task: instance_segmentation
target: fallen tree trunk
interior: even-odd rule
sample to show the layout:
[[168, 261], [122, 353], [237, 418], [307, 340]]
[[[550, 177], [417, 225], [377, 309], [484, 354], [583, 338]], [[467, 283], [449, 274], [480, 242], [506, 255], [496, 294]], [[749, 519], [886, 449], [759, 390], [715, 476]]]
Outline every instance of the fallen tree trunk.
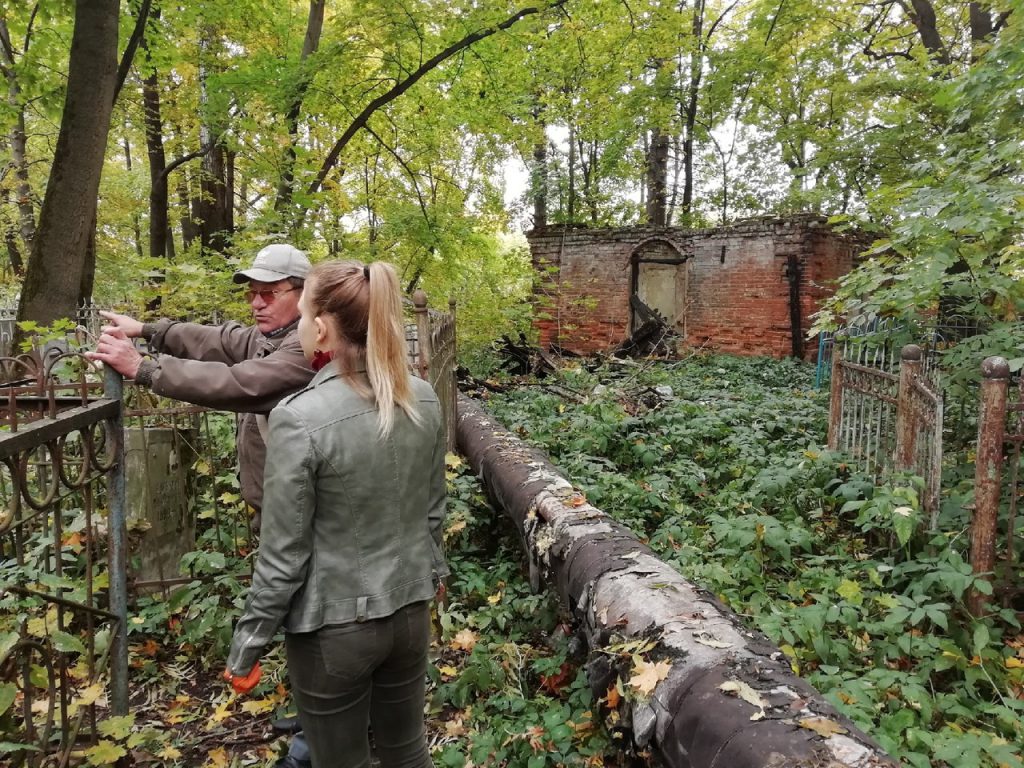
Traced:
[[792, 673], [786, 655], [706, 592], [687, 582], [625, 528], [588, 503], [539, 451], [528, 447], [501, 426], [475, 402], [463, 396], [459, 400], [457, 444], [484, 483], [494, 502], [512, 518], [524, 541], [534, 590], [547, 578], [581, 626], [591, 652], [588, 673], [593, 694], [605, 704], [606, 720], [614, 732], [628, 732], [639, 753], [651, 749], [668, 768], [869, 768], [897, 765], [880, 748], [805, 681]]

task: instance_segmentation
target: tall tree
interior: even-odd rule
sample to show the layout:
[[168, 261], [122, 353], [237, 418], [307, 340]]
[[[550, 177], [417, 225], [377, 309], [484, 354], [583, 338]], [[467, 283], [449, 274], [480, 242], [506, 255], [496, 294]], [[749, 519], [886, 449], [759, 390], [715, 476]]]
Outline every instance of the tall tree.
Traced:
[[86, 263], [86, 255], [93, 237], [98, 192], [117, 82], [118, 0], [77, 0], [68, 69], [68, 81], [60, 130], [18, 309], [18, 321], [32, 320], [46, 325], [61, 317], [73, 317], [83, 298], [81, 292]]

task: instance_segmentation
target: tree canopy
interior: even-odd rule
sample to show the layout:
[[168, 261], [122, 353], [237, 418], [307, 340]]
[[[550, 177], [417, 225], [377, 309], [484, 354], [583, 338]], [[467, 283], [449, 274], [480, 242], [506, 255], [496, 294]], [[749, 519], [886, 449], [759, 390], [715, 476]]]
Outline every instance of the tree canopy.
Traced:
[[[944, 0], [888, 0], [873, 4], [763, 0], [553, 0], [519, 5], [431, 0], [266, 3], [213, 0], [183, 5], [127, 0], [116, 9], [122, 77], [108, 118], [94, 98], [94, 124], [107, 128], [92, 246], [79, 238], [60, 244], [75, 287], [47, 305], [50, 314], [65, 312], [92, 293], [104, 303], [139, 297], [178, 312], [215, 299], [176, 288], [225, 272], [268, 239], [287, 237], [319, 257], [344, 255], [394, 261], [409, 289], [423, 287], [438, 298], [457, 292], [481, 308], [494, 306], [485, 296], [507, 278], [524, 287], [528, 264], [502, 233], [533, 225], [718, 224], [753, 215], [816, 211], [887, 233], [872, 261], [846, 283], [830, 322], [853, 308], [924, 307], [935, 300], [935, 286], [969, 285], [977, 304], [1007, 320], [1019, 313], [1020, 108], [1020, 0], [987, 3]], [[0, 187], [8, 294], [34, 291], [31, 262], [50, 231], [44, 202], [62, 170], [60, 133], [70, 131], [66, 100], [75, 96], [74, 38], [96, 39], [68, 2], [0, 2], [0, 63], [8, 94], [0, 113], [1, 148], [7, 160]], [[505, 200], [509, 169], [525, 167], [530, 179], [517, 199]], [[98, 281], [90, 284], [90, 252], [95, 254]]]

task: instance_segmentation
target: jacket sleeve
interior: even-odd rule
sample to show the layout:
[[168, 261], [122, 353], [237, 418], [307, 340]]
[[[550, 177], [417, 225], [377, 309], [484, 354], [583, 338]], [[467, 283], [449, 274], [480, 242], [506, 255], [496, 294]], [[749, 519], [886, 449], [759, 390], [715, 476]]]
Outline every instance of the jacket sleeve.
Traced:
[[434, 561], [433, 566], [435, 576], [440, 579], [450, 574], [444, 555], [443, 534], [446, 511], [447, 484], [445, 460], [447, 448], [442, 417], [435, 442], [429, 487], [428, 508], [428, 522], [433, 544]]
[[248, 358], [252, 335], [257, 332], [255, 328], [231, 322], [219, 326], [175, 321], [164, 319], [152, 324], [144, 324], [143, 335], [156, 351], [178, 357], [204, 361], [225, 363], [231, 365], [242, 361]]
[[312, 520], [315, 509], [316, 454], [305, 426], [294, 410], [282, 407], [274, 410], [270, 419], [267, 463], [265, 472], [264, 501], [259, 552], [251, 586], [243, 614], [235, 629], [227, 664], [229, 670], [236, 675], [247, 674], [271, 641], [287, 614], [293, 597], [305, 582], [313, 547]]
[[305, 387], [311, 379], [313, 373], [296, 337], [283, 343], [280, 348], [263, 357], [246, 360], [232, 364], [219, 361], [186, 359], [164, 355], [158, 356], [155, 368], [149, 377], [151, 388], [157, 394], [211, 408], [241, 412], [268, 413], [285, 396]]

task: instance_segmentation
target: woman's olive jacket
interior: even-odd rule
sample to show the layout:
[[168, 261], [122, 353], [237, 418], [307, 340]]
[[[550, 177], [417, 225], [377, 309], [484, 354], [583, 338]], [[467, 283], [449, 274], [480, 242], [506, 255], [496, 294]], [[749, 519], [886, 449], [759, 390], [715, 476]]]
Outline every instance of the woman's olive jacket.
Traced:
[[445, 444], [438, 398], [427, 381], [411, 378], [420, 424], [415, 423], [396, 407], [394, 426], [388, 437], [379, 437], [377, 409], [329, 365], [318, 372], [308, 387], [287, 398], [271, 412], [264, 484], [263, 518], [258, 559], [244, 613], [235, 630], [227, 665], [233, 674], [247, 674], [281, 625], [290, 633], [310, 632], [328, 626], [386, 617], [407, 604], [430, 599], [447, 570], [442, 553], [442, 527], [446, 504]]

